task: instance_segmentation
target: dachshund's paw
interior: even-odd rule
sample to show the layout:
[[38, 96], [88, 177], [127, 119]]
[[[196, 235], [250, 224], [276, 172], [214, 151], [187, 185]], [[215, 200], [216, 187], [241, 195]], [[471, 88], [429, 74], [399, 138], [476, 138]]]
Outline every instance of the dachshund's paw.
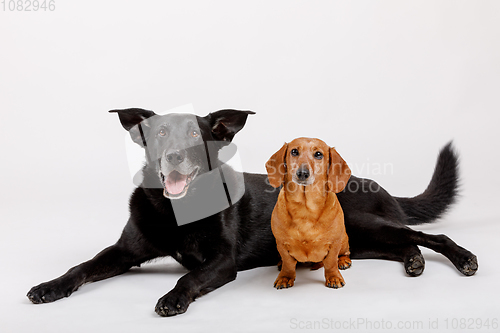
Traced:
[[472, 256], [463, 260], [462, 261], [458, 267], [457, 265], [457, 267], [461, 273], [467, 276], [471, 276], [475, 274], [478, 269], [478, 265], [477, 258], [474, 254]]
[[341, 278], [334, 276], [326, 278], [326, 280], [325, 284], [327, 287], [337, 289], [343, 287], [345, 284], [344, 278], [340, 277]]
[[292, 287], [294, 284], [294, 278], [283, 276], [278, 276], [274, 284], [274, 287], [277, 289], [282, 289]]
[[352, 263], [351, 259], [347, 256], [340, 256], [338, 260], [338, 268], [343, 270], [347, 269], [351, 267]]
[[52, 280], [54, 281], [46, 282], [34, 287], [27, 293], [27, 296], [32, 303], [37, 304], [48, 303], [53, 302], [62, 298], [70, 296], [78, 288], [73, 285], [66, 285], [59, 280]]
[[159, 315], [163, 317], [172, 316], [180, 314], [186, 312], [188, 307], [191, 302], [189, 298], [184, 295], [179, 293], [173, 290], [158, 300], [157, 304], [155, 308], [155, 312]]
[[404, 265], [405, 265], [405, 269], [408, 275], [414, 277], [421, 275], [423, 273], [425, 266], [425, 261], [423, 255], [419, 253], [411, 257], [407, 258], [406, 259]]

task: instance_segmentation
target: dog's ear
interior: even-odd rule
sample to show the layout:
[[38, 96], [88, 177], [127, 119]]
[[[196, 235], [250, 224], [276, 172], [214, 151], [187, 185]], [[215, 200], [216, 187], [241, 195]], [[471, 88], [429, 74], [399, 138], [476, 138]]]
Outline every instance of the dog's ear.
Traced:
[[285, 160], [287, 152], [288, 145], [286, 142], [281, 148], [281, 149], [271, 156], [271, 157], [266, 163], [266, 169], [268, 174], [268, 178], [271, 185], [276, 188], [280, 187], [283, 183], [286, 172], [286, 160]]
[[344, 160], [333, 147], [330, 150], [330, 159], [328, 175], [328, 186], [329, 190], [335, 193], [341, 192], [345, 187], [351, 175], [351, 171], [347, 164]]
[[[143, 147], [144, 147], [144, 142], [149, 126], [144, 120], [156, 115], [153, 111], [150, 111], [138, 108], [129, 108], [131, 109], [111, 110], [108, 112], [113, 113], [118, 113], [119, 118], [122, 125], [129, 133], [133, 141]], [[142, 126], [136, 126], [140, 124]], [[141, 131], [143, 131], [142, 136]]]
[[212, 136], [217, 140], [231, 142], [235, 134], [241, 130], [245, 124], [247, 119], [248, 115], [256, 113], [252, 111], [241, 111], [229, 109], [226, 109], [211, 113], [204, 118], [209, 121], [212, 132]]

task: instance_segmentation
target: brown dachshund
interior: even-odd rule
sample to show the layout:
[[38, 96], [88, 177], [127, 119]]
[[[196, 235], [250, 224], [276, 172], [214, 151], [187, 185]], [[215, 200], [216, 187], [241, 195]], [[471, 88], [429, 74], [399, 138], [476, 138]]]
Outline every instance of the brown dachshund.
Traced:
[[270, 184], [277, 188], [283, 185], [280, 191], [277, 203], [273, 211], [271, 221], [272, 231], [276, 239], [277, 247], [282, 259], [282, 268], [274, 284], [277, 289], [287, 288], [293, 286], [296, 274], [295, 270], [297, 262], [312, 262], [314, 268], [325, 267], [326, 287], [340, 288], [346, 284], [339, 270], [349, 268], [351, 264], [348, 240], [344, 224], [344, 215], [336, 194], [342, 191], [350, 177], [351, 171], [345, 162], [335, 149], [331, 148], [319, 139], [303, 138], [298, 138], [286, 144], [267, 161], [266, 167]]

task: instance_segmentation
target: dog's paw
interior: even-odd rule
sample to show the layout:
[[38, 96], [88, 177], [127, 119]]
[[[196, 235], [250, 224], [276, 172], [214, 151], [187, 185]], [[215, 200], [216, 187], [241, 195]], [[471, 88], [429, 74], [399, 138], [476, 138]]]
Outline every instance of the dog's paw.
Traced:
[[294, 284], [294, 278], [283, 276], [278, 276], [278, 277], [274, 283], [274, 287], [277, 289], [282, 289], [292, 287]]
[[191, 302], [190, 298], [173, 290], [167, 294], [159, 299], [155, 308], [155, 312], [159, 315], [163, 317], [172, 316], [180, 314], [186, 312], [188, 307]]
[[325, 284], [327, 287], [337, 289], [343, 287], [345, 284], [344, 278], [340, 277], [341, 278], [333, 276], [327, 278]]
[[27, 296], [31, 302], [35, 304], [50, 303], [65, 297], [69, 297], [77, 288], [72, 285], [65, 285], [57, 280], [52, 280], [54, 281], [46, 282], [34, 287], [27, 293]]
[[346, 256], [340, 256], [338, 260], [338, 268], [342, 270], [344, 270], [350, 268], [352, 264], [352, 262], [350, 258]]
[[467, 276], [471, 276], [475, 274], [478, 269], [478, 263], [476, 255], [472, 255], [471, 257], [463, 259], [459, 266], [457, 267], [461, 273]]
[[419, 253], [407, 258], [406, 257], [405, 264], [404, 262], [406, 273], [410, 276], [415, 277], [420, 275], [423, 273], [425, 266], [425, 261], [423, 256]]

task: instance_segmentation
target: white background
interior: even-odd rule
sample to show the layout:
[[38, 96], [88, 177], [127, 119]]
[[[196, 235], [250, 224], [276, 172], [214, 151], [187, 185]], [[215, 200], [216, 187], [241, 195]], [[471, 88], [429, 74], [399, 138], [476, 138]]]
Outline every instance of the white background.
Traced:
[[[494, 1], [146, 1], [56, 1], [56, 11], [20, 12], [0, 11], [0, 129], [1, 159], [0, 186], [0, 236], [2, 301], [0, 305], [1, 332], [141, 332], [242, 331], [287, 332], [320, 320], [322, 331], [332, 331], [341, 323], [347, 331], [363, 331], [367, 325], [352, 326], [348, 321], [369, 320], [375, 328], [403, 326], [428, 328], [429, 319], [448, 331], [462, 319], [470, 326], [469, 318], [487, 321], [499, 317], [498, 285], [499, 185], [498, 168], [500, 65], [500, 2]], [[462, 197], [452, 211], [436, 224], [417, 228], [430, 233], [445, 233], [478, 256], [480, 268], [474, 277], [464, 277], [443, 257], [425, 249], [426, 268], [421, 278], [406, 277], [402, 263], [376, 260], [357, 260], [344, 275], [347, 285], [338, 291], [323, 287], [323, 271], [299, 270], [294, 288], [277, 291], [271, 286], [278, 272], [273, 266], [240, 273], [235, 281], [195, 301], [184, 315], [164, 319], [153, 313], [156, 300], [171, 289], [186, 270], [171, 261], [158, 262], [106, 281], [84, 286], [71, 297], [51, 304], [34, 305], [24, 296], [33, 285], [56, 277], [116, 241], [128, 217], [128, 197], [132, 189], [121, 125], [110, 109], [140, 107], [161, 112], [191, 102], [200, 116], [225, 107], [256, 111], [235, 139], [245, 171], [265, 173], [264, 163], [285, 142], [299, 136], [319, 137], [338, 150], [357, 175], [375, 179], [393, 195], [412, 196], [422, 192], [430, 179], [439, 149], [452, 138], [461, 157]], [[376, 167], [388, 164], [392, 167], [381, 173]]]

